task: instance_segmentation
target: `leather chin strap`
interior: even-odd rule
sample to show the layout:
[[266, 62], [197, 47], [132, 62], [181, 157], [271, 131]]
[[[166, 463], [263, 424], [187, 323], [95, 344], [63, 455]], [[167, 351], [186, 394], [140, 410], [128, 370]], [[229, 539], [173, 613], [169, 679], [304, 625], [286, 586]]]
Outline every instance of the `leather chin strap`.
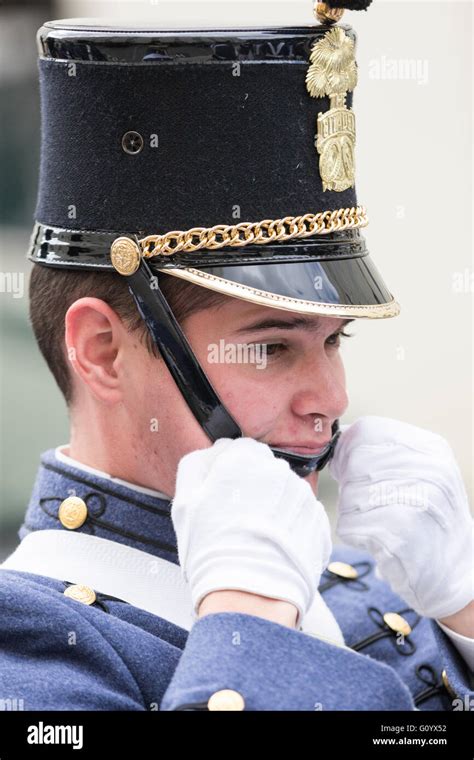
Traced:
[[332, 431], [333, 435], [329, 443], [321, 453], [317, 456], [305, 455], [300, 455], [280, 449], [270, 447], [275, 456], [285, 459], [289, 464], [292, 470], [302, 477], [305, 477], [315, 471], [319, 471], [323, 469], [332, 457], [337, 441], [340, 435], [339, 422], [337, 419], [333, 424]]
[[[225, 437], [235, 439], [243, 436], [241, 429], [222, 403], [201, 367], [159, 286], [157, 274], [152, 272], [146, 260], [142, 258], [139, 267], [135, 273], [127, 277], [129, 288], [137, 304], [138, 309], [174, 380], [197, 421], [212, 441]], [[333, 454], [334, 448], [340, 434], [338, 420], [333, 424], [331, 441], [318, 456], [301, 455], [281, 449], [270, 447], [275, 456], [285, 459], [297, 474], [304, 477], [315, 471], [323, 469]]]

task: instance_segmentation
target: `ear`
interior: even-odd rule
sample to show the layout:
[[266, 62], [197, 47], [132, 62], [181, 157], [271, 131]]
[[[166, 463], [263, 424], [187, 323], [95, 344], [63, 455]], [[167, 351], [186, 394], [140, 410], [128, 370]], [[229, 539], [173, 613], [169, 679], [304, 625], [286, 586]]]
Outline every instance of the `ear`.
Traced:
[[123, 350], [126, 330], [117, 314], [102, 300], [90, 297], [77, 299], [70, 307], [65, 316], [65, 338], [67, 353], [72, 369], [82, 382], [98, 400], [111, 405], [118, 403], [123, 399], [120, 374], [119, 351]]

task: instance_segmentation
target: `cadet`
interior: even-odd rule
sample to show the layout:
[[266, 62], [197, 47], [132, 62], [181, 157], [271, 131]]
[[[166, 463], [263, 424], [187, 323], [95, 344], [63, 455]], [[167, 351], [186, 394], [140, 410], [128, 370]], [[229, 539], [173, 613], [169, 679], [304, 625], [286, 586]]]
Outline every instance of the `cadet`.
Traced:
[[[17, 547], [0, 572], [1, 615], [0, 696], [23, 700], [25, 710], [454, 710], [471, 703], [472, 521], [461, 476], [448, 444], [435, 434], [395, 420], [366, 416], [349, 425], [338, 424], [349, 403], [339, 346], [350, 320], [396, 317], [400, 307], [371, 260], [362, 231], [369, 219], [356, 197], [354, 169], [355, 121], [352, 100], [357, 81], [354, 30], [340, 23], [343, 8], [366, 9], [369, 1], [317, 4], [318, 25], [285, 28], [183, 29], [135, 28], [74, 21], [47, 22], [39, 31], [42, 138], [39, 196], [29, 258], [34, 263], [30, 288], [31, 320], [38, 344], [67, 402], [71, 421], [70, 442], [44, 452]], [[343, 543], [333, 546], [325, 506], [317, 499], [318, 473], [326, 466], [339, 485], [338, 534]], [[254, 362], [210, 362], [207, 356], [220, 344], [263, 347]]]

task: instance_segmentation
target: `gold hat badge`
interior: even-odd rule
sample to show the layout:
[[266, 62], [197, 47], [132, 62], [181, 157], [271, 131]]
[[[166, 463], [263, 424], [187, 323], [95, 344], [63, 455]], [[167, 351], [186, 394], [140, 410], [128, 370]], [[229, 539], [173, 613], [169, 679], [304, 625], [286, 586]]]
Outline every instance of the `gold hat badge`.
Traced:
[[353, 111], [346, 107], [346, 93], [353, 90], [357, 83], [357, 68], [355, 58], [354, 40], [347, 36], [341, 27], [333, 27], [313, 46], [310, 57], [311, 64], [306, 75], [306, 85], [310, 96], [318, 98], [330, 96], [330, 108], [326, 113], [319, 112], [317, 120], [317, 133], [315, 137], [315, 145], [319, 155], [319, 168], [324, 191], [329, 190], [340, 192], [353, 186], [355, 181], [354, 164], [355, 134], [355, 117]]

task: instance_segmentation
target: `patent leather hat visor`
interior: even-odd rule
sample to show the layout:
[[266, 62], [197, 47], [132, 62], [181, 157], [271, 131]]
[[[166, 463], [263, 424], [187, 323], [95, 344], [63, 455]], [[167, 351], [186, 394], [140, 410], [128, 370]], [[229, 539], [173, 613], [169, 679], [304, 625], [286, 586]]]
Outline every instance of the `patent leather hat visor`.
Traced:
[[[307, 314], [357, 318], [385, 318], [399, 315], [400, 308], [368, 253], [364, 238], [359, 230], [350, 230], [317, 240], [295, 241], [286, 246], [269, 245], [256, 251], [256, 246], [249, 246], [245, 253], [241, 250], [198, 251], [191, 254], [183, 253], [165, 257], [159, 256], [148, 259], [151, 268], [157, 275], [161, 272], [232, 297], [275, 308]], [[32, 261], [54, 268], [114, 271], [109, 255], [110, 247], [117, 234], [66, 230], [36, 223], [28, 255]]]
[[399, 305], [388, 290], [375, 266], [368, 255], [353, 258], [326, 260], [298, 261], [260, 264], [177, 268], [166, 267], [163, 271], [168, 274], [232, 297], [241, 299], [261, 305], [310, 315], [314, 314], [339, 317], [368, 318], [385, 318], [395, 316], [399, 313]]

